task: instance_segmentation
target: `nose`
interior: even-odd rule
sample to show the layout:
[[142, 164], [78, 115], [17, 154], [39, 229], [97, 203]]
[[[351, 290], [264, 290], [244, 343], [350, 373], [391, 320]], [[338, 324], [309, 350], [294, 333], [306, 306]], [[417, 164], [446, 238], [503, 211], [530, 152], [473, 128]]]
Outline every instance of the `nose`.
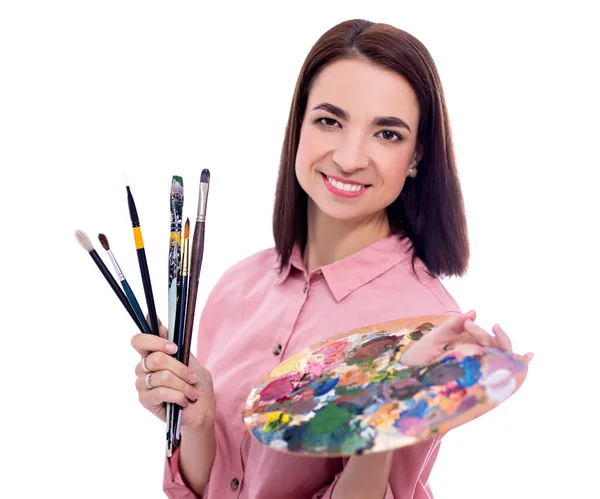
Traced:
[[350, 134], [346, 134], [344, 138], [340, 141], [333, 154], [332, 159], [344, 173], [351, 173], [357, 170], [368, 168], [369, 160], [365, 138]]

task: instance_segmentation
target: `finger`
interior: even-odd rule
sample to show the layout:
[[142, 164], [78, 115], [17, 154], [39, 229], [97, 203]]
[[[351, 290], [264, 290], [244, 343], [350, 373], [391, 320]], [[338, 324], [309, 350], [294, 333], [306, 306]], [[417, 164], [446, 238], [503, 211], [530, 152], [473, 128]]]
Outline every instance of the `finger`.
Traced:
[[472, 321], [474, 321], [476, 318], [476, 311], [474, 310], [470, 310], [464, 314], [464, 316]]
[[526, 359], [527, 357], [528, 362], [531, 362], [532, 358], [533, 360], [534, 354], [533, 352], [527, 352], [525, 355]]
[[498, 348], [498, 343], [495, 337], [491, 335], [484, 330], [478, 326], [471, 320], [467, 319], [464, 323], [464, 327], [466, 332], [470, 334], [475, 341], [479, 344], [486, 347], [494, 348]]
[[496, 324], [492, 329], [492, 331], [495, 335], [497, 339], [498, 344], [500, 348], [510, 353], [514, 352], [513, 351], [511, 341], [509, 337], [499, 325], [500, 324]]
[[[150, 354], [146, 357], [146, 366], [150, 371], [155, 372], [165, 370], [171, 372], [186, 383], [195, 383], [199, 380], [197, 374], [187, 366], [181, 362], [167, 354], [158, 351]], [[136, 367], [135, 372], [137, 376], [145, 375], [147, 373], [143, 371], [141, 361]]]
[[[199, 394], [198, 390], [193, 386], [185, 382], [171, 372], [169, 371], [159, 371], [155, 372], [149, 373], [149, 381], [154, 390], [160, 387], [163, 387], [183, 393], [188, 399], [194, 401], [198, 398]], [[137, 377], [135, 385], [138, 391], [150, 391], [146, 383], [146, 375]]]
[[151, 390], [146, 389], [139, 392], [139, 399], [143, 406], [149, 409], [160, 405], [166, 402], [175, 403], [184, 408], [189, 405], [189, 401], [182, 392], [165, 387], [158, 387]]
[[132, 337], [131, 344], [136, 351], [142, 356], [146, 356], [150, 353], [156, 351], [160, 351], [168, 353], [170, 355], [177, 351], [177, 345], [174, 343], [158, 336], [150, 334], [138, 333]]
[[160, 320], [159, 318], [159, 336], [163, 338], [168, 338], [168, 328], [164, 326]]
[[459, 315], [453, 315], [431, 331], [433, 333], [435, 330], [435, 340], [441, 342], [451, 342], [457, 339], [464, 330], [464, 324], [466, 319], [465, 315], [461, 314]]

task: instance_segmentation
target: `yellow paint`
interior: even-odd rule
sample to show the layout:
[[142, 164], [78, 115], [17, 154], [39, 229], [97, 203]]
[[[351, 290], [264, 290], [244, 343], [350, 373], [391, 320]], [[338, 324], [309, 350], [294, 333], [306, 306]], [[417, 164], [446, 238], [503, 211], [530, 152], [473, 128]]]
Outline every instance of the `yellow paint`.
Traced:
[[144, 245], [142, 236], [141, 229], [140, 227], [134, 227], [133, 229], [136, 248], [137, 249], [143, 249]]
[[303, 372], [303, 368], [308, 354], [305, 352], [301, 352], [280, 363], [280, 364], [271, 370], [270, 374], [271, 378], [277, 378], [284, 375], [294, 371], [298, 371]]
[[272, 423], [277, 421], [281, 421], [281, 423], [286, 424], [290, 422], [291, 418], [290, 414], [284, 413], [281, 411], [276, 411], [269, 413], [267, 416], [267, 424]]

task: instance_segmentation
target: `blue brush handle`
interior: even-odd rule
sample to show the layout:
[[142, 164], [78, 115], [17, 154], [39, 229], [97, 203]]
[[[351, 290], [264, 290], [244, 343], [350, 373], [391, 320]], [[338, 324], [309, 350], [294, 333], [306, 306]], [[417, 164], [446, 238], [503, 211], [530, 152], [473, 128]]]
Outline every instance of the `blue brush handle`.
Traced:
[[124, 278], [121, 283], [125, 293], [133, 309], [135, 314], [140, 321], [144, 330], [144, 333], [151, 334], [150, 329], [144, 317], [141, 309], [137, 300], [136, 299], [134, 294], [127, 281]]

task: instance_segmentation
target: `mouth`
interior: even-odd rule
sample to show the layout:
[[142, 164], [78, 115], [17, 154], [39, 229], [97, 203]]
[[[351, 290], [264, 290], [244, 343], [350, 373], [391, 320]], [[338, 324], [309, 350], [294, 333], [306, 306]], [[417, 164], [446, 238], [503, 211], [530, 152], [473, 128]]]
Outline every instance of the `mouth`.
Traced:
[[321, 172], [321, 174], [327, 186], [332, 188], [337, 193], [344, 193], [348, 195], [356, 195], [360, 194], [372, 185], [360, 183], [353, 181], [344, 181], [338, 180], [325, 174]]

